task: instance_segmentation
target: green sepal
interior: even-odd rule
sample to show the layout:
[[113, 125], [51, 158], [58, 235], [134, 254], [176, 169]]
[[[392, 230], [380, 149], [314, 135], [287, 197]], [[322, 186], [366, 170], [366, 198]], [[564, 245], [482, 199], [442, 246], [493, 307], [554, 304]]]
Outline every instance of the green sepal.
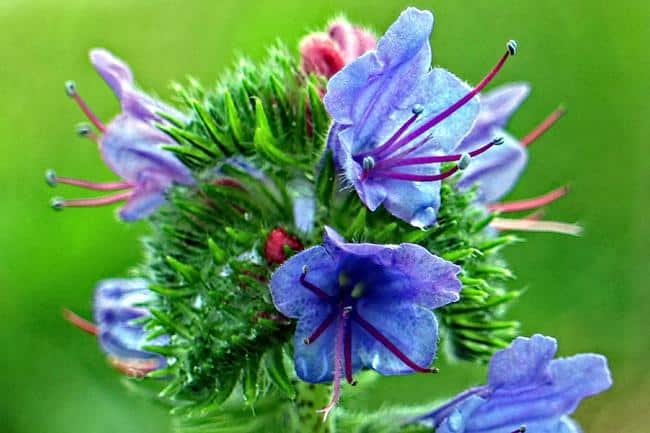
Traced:
[[269, 350], [264, 357], [264, 367], [271, 381], [285, 396], [292, 400], [296, 398], [296, 390], [286, 371], [283, 350], [281, 347], [276, 347]]

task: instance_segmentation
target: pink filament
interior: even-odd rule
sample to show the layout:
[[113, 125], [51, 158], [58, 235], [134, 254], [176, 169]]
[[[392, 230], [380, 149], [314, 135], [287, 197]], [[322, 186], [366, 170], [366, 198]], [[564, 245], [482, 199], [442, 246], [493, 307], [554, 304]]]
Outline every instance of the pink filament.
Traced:
[[75, 92], [71, 96], [77, 103], [82, 110], [90, 121], [94, 124], [97, 129], [103, 133], [107, 130], [105, 126], [94, 113], [82, 98]]
[[98, 336], [99, 332], [97, 326], [91, 322], [84, 319], [78, 315], [67, 309], [63, 309], [63, 315], [66, 320], [78, 328], [92, 335]]
[[120, 181], [116, 182], [100, 183], [92, 182], [80, 179], [69, 178], [65, 177], [56, 177], [56, 182], [64, 184], [78, 186], [84, 188], [95, 190], [112, 190], [127, 189], [132, 187], [133, 185], [128, 182]]
[[488, 209], [492, 211], [507, 212], [514, 212], [528, 210], [538, 208], [553, 202], [567, 194], [569, 189], [565, 186], [551, 191], [541, 196], [524, 200], [493, 204], [488, 206]]
[[103, 197], [84, 199], [65, 200], [61, 203], [63, 207], [85, 207], [100, 206], [126, 200], [130, 198], [133, 194], [133, 191], [126, 191], [121, 193], [120, 193]]
[[521, 139], [521, 142], [524, 147], [528, 146], [552, 127], [566, 112], [566, 111], [562, 106], [551, 113], [546, 119], [527, 135]]
[[490, 226], [498, 230], [532, 231], [535, 232], [551, 232], [576, 236], [579, 236], [582, 232], [582, 227], [578, 225], [552, 221], [529, 219], [517, 219], [495, 218], [491, 221]]

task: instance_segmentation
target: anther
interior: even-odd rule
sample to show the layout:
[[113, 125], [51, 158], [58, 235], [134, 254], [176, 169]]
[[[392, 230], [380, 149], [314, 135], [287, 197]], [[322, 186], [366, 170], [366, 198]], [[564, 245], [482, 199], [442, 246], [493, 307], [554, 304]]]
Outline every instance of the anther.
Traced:
[[522, 425], [517, 429], [512, 432], [513, 433], [525, 433], [527, 429], [525, 425]]
[[52, 209], [57, 210], [62, 210], [65, 206], [65, 201], [63, 198], [59, 197], [55, 197], [50, 200], [50, 205]]
[[363, 296], [364, 291], [364, 287], [363, 283], [357, 283], [353, 288], [350, 294], [351, 298], [357, 299]]
[[76, 89], [76, 85], [74, 81], [70, 80], [65, 83], [65, 87], [66, 93], [68, 96], [73, 97], [77, 95]]
[[77, 134], [80, 136], [84, 137], [89, 136], [92, 132], [90, 125], [86, 124], [82, 124], [77, 127]]
[[502, 137], [499, 137], [493, 141], [492, 144], [492, 145], [497, 146], [503, 145], [505, 141], [506, 140]]
[[346, 317], [353, 311], [353, 307], [349, 305], [343, 308], [343, 316]]
[[307, 265], [303, 265], [302, 270], [302, 275], [306, 275], [308, 273], [309, 269]]
[[50, 187], [54, 187], [58, 184], [56, 172], [52, 169], [48, 169], [45, 174], [45, 178], [46, 182]]
[[424, 106], [420, 104], [415, 104], [412, 109], [412, 113], [416, 115], [417, 115], [421, 114], [424, 110]]
[[375, 159], [371, 156], [365, 156], [363, 159], [362, 164], [364, 172], [368, 172], [369, 171], [375, 166]]
[[465, 170], [469, 165], [471, 161], [471, 156], [467, 153], [463, 153], [457, 164], [460, 171], [461, 170]]
[[509, 40], [507, 44], [507, 49], [511, 56], [513, 56], [516, 54], [518, 45], [516, 41], [514, 40]]

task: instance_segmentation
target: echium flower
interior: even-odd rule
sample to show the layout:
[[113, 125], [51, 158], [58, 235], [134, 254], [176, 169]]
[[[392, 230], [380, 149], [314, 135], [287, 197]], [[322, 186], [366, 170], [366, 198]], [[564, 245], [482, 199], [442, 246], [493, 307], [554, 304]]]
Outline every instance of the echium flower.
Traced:
[[293, 256], [274, 272], [270, 285], [274, 304], [282, 314], [298, 320], [294, 342], [295, 369], [298, 376], [309, 383], [333, 382], [334, 390], [331, 402], [324, 410], [326, 414], [334, 407], [340, 395], [340, 382], [343, 375], [349, 384], [355, 384], [353, 373], [362, 368], [370, 368], [384, 375], [389, 375], [436, 371], [429, 367], [435, 357], [437, 345], [437, 322], [432, 310], [458, 300], [461, 284], [458, 278], [459, 267], [433, 255], [424, 248], [414, 244], [388, 245], [346, 243], [333, 229], [325, 227], [324, 245], [312, 247]]
[[330, 23], [326, 33], [317, 32], [307, 35], [300, 43], [301, 65], [304, 72], [321, 75], [329, 79], [347, 64], [351, 62], [368, 51], [376, 47], [376, 36], [369, 31], [351, 24], [344, 18], [338, 18]]
[[167, 122], [159, 115], [163, 113], [181, 120], [187, 118], [184, 114], [149, 96], [136, 88], [131, 70], [126, 64], [104, 49], [95, 49], [90, 52], [91, 62], [119, 99], [123, 111], [106, 126], [101, 122], [78, 93], [74, 83], [69, 81], [66, 85], [66, 93], [74, 99], [98, 131], [94, 132], [88, 125], [80, 127], [80, 134], [89, 137], [98, 144], [102, 158], [112, 171], [121, 177], [121, 181], [102, 183], [57, 176], [52, 170], [47, 172], [47, 182], [53, 186], [59, 183], [73, 185], [89, 189], [106, 191], [124, 190], [116, 194], [97, 198], [70, 200], [56, 198], [51, 202], [54, 208], [89, 206], [99, 206], [121, 201], [127, 201], [118, 213], [122, 220], [131, 221], [140, 219], [149, 215], [165, 202], [165, 192], [174, 183], [189, 185], [194, 183], [191, 173], [171, 152], [161, 147], [175, 143], [171, 138], [157, 128], [155, 124]]
[[581, 354], [566, 358], [554, 359], [558, 344], [555, 339], [537, 334], [529, 338], [518, 337], [509, 347], [494, 354], [489, 366], [488, 384], [468, 389], [417, 421], [434, 424], [436, 433], [510, 433], [527, 431], [533, 433], [579, 433], [580, 429], [568, 416], [575, 410], [582, 399], [603, 392], [611, 386], [612, 381], [605, 357], [595, 354]]
[[[475, 124], [470, 132], [462, 141], [456, 151], [461, 152], [468, 152], [489, 140], [498, 137], [503, 138], [503, 143], [475, 160], [463, 172], [456, 186], [464, 191], [475, 185], [478, 189], [477, 202], [492, 211], [513, 212], [537, 209], [562, 197], [568, 192], [568, 187], [561, 187], [537, 197], [505, 203], [498, 203], [514, 186], [525, 169], [528, 159], [527, 147], [551, 127], [566, 111], [562, 108], [558, 108], [522, 139], [517, 139], [504, 130], [508, 120], [528, 95], [530, 91], [529, 85], [524, 83], [510, 83], [480, 95], [480, 111]], [[502, 229], [511, 228], [560, 232], [576, 234], [580, 231], [577, 225], [545, 221], [540, 221], [534, 217], [520, 219], [508, 219], [498, 218], [493, 221], [493, 227]]]
[[95, 324], [86, 321], [73, 313], [66, 311], [66, 318], [81, 329], [97, 336], [102, 349], [107, 355], [111, 363], [120, 370], [133, 375], [141, 375], [164, 366], [167, 362], [163, 356], [144, 350], [144, 345], [163, 346], [169, 344], [169, 337], [165, 334], [149, 340], [142, 324], [137, 321], [151, 315], [144, 305], [153, 299], [153, 294], [149, 289], [149, 284], [146, 280], [135, 278], [130, 279], [116, 278], [101, 281], [95, 289], [93, 313]]
[[[348, 65], [330, 79], [324, 101], [326, 107], [334, 122], [328, 137], [328, 144], [333, 153], [335, 161], [366, 206], [373, 211], [382, 205], [395, 216], [417, 227], [425, 227], [434, 223], [440, 203], [440, 181], [466, 167], [470, 160], [502, 142], [501, 138], [493, 139], [468, 152], [451, 154], [466, 134], [471, 130], [479, 111], [478, 93], [489, 83], [516, 50], [516, 42], [509, 41], [506, 51], [492, 71], [473, 89], [449, 72], [440, 68], [431, 68], [431, 51], [429, 41], [434, 19], [430, 12], [408, 7], [378, 42], [377, 50], [368, 52]], [[450, 169], [440, 173], [440, 165], [444, 162], [458, 162]]]

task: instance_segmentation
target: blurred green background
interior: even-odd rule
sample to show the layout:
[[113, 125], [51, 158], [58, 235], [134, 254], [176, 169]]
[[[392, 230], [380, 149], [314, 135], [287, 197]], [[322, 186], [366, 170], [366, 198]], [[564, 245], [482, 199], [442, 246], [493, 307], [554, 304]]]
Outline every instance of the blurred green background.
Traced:
[[[650, 330], [650, 227], [648, 134], [650, 130], [649, 81], [650, 6], [646, 0], [606, 0], [360, 1], [293, 0], [271, 1], [216, 1], [2, 0], [0, 4], [0, 204], [0, 318], [0, 431], [10, 433], [168, 432], [171, 428], [165, 410], [129, 392], [104, 361], [92, 338], [63, 322], [60, 309], [65, 306], [89, 316], [91, 290], [98, 279], [122, 274], [142, 257], [138, 239], [147, 226], [118, 224], [111, 208], [71, 210], [56, 215], [47, 205], [52, 194], [74, 196], [75, 190], [51, 191], [42, 180], [45, 168], [55, 167], [59, 174], [101, 180], [113, 179], [93, 145], [74, 136], [74, 126], [83, 116], [63, 92], [63, 81], [74, 77], [81, 92], [103, 119], [109, 119], [119, 109], [116, 99], [86, 61], [89, 47], [105, 46], [130, 62], [142, 87], [169, 97], [169, 81], [191, 75], [208, 84], [242, 52], [260, 60], [267, 45], [279, 37], [294, 47], [305, 31], [322, 28], [331, 16], [343, 12], [351, 19], [382, 32], [408, 3], [434, 10], [437, 20], [433, 41], [435, 61], [474, 83], [492, 66], [508, 38], [518, 39], [521, 53], [506, 66], [498, 81], [525, 80], [533, 84], [534, 92], [512, 122], [512, 131], [521, 136], [561, 102], [569, 106], [569, 115], [532, 148], [531, 166], [511, 197], [539, 194], [568, 181], [573, 187], [570, 197], [549, 208], [551, 218], [583, 223], [587, 233], [580, 239], [548, 234], [529, 235], [528, 240], [507, 253], [527, 293], [510, 315], [523, 320], [523, 334], [541, 332], [558, 337], [562, 355], [591, 350], [608, 355], [616, 383], [613, 390], [582, 405], [576, 416], [589, 433], [642, 433], [648, 431]], [[442, 365], [443, 373], [435, 377], [390, 378], [382, 381], [370, 398], [357, 404], [379, 404], [383, 401], [422, 402], [483, 380], [485, 372], [479, 365]]]

